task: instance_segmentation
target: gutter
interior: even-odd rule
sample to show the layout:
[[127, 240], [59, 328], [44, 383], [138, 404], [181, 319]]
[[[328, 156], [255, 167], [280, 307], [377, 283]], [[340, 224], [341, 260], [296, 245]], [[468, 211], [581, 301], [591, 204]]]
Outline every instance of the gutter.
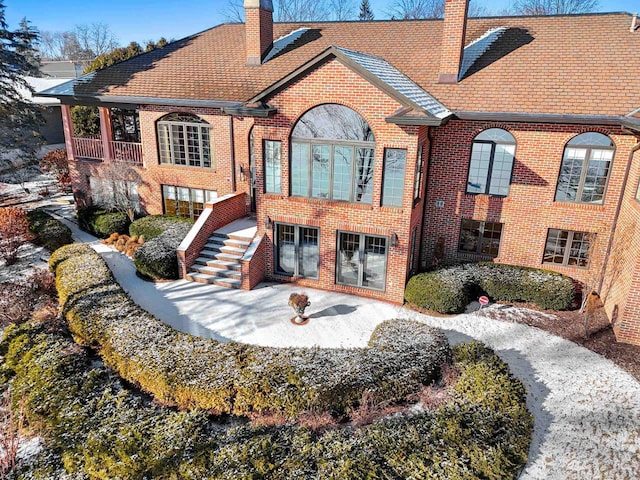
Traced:
[[579, 124], [594, 125], [620, 125], [640, 131], [640, 120], [636, 121], [628, 116], [583, 115], [559, 114], [527, 113], [505, 112], [458, 111], [454, 111], [454, 115], [458, 118], [462, 120], [493, 121], [518, 122], [545, 123]]
[[[604, 277], [609, 261], [613, 243], [614, 237], [616, 233], [619, 218], [624, 198], [626, 191], [631, 168], [631, 163], [636, 152], [640, 150], [640, 138], [637, 137], [639, 141], [632, 148], [629, 155], [627, 166], [621, 189], [621, 193], [619, 197], [612, 225], [610, 238], [608, 244], [598, 287], [598, 293], [600, 293], [602, 289], [604, 281]], [[637, 132], [630, 132], [637, 136]]]

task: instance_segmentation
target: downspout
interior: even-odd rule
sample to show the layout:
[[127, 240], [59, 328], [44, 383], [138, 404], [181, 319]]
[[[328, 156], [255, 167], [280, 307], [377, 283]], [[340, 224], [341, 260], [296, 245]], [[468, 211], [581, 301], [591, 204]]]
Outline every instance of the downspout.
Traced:
[[429, 141], [428, 156], [428, 160], [426, 163], [425, 175], [423, 181], [425, 185], [424, 196], [421, 215], [421, 226], [419, 234], [418, 268], [422, 269], [424, 255], [423, 251], [425, 220], [425, 214], [427, 202], [430, 165], [432, 161], [433, 139], [433, 131], [434, 127], [429, 126], [427, 129], [427, 137]]
[[231, 182], [232, 192], [236, 193], [237, 188], [236, 181], [236, 175], [235, 168], [236, 164], [235, 151], [234, 128], [233, 121], [233, 116], [229, 114], [229, 123], [230, 145], [230, 152], [231, 174]]
[[[635, 145], [633, 146], [630, 152], [626, 170], [622, 185], [621, 191], [615, 213], [612, 225], [611, 232], [606, 252], [598, 288], [598, 293], [601, 293], [610, 256], [620, 214], [626, 190], [634, 154], [640, 149], [640, 141]], [[633, 132], [628, 132], [630, 133], [637, 137], [637, 133]]]

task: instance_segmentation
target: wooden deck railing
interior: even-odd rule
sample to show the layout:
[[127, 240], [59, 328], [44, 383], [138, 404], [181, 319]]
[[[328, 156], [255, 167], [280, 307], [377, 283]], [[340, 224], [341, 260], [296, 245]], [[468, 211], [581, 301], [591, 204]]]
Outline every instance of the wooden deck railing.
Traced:
[[[137, 143], [117, 141], [109, 141], [110, 157], [115, 161], [125, 162], [137, 165], [142, 165], [142, 147], [141, 143]], [[82, 158], [100, 160], [104, 160], [106, 157], [103, 146], [103, 141], [99, 138], [92, 138], [74, 137], [73, 139], [77, 157]]]
[[77, 157], [100, 160], [104, 159], [103, 145], [100, 139], [74, 137], [73, 139], [76, 153]]
[[115, 161], [121, 161], [139, 165], [142, 165], [142, 147], [141, 143], [136, 143], [117, 141], [112, 141], [110, 142], [112, 157]]

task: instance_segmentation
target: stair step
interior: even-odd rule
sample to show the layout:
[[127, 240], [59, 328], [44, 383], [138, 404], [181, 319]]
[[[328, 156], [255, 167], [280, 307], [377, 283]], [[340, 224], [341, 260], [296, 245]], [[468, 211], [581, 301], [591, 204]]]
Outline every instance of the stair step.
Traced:
[[241, 279], [241, 272], [236, 270], [232, 270], [201, 265], [193, 265], [192, 270], [196, 272], [214, 276], [225, 277], [231, 278], [231, 277]]
[[241, 280], [223, 277], [201, 273], [190, 273], [187, 275], [187, 279], [197, 282], [204, 283], [212, 284], [225, 287], [234, 288], [240, 288], [242, 283]]
[[240, 253], [221, 251], [212, 250], [208, 249], [203, 249], [200, 253], [200, 257], [206, 257], [212, 259], [219, 259], [229, 261], [235, 261], [233, 260], [239, 261], [242, 256], [244, 252]]
[[199, 257], [195, 260], [193, 265], [208, 266], [214, 268], [220, 269], [233, 270], [237, 271], [241, 270], [241, 263], [232, 261], [219, 260], [203, 257]]
[[251, 243], [251, 241], [245, 240], [241, 240], [212, 236], [208, 240], [209, 243], [220, 244], [239, 248], [248, 247]]
[[235, 253], [241, 255], [245, 254], [246, 248], [240, 248], [226, 245], [222, 243], [212, 242], [208, 242], [210, 243], [205, 244], [204, 249], [222, 252], [229, 253]]
[[250, 243], [253, 239], [253, 236], [250, 237], [233, 234], [228, 234], [216, 232], [213, 232], [213, 233], [210, 238], [213, 237], [224, 239], [226, 239]]

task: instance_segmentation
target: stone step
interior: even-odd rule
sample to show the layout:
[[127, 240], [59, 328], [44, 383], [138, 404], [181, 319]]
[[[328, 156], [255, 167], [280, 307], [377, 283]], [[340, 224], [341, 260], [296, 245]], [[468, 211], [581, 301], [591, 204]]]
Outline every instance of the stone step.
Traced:
[[215, 237], [215, 238], [232, 240], [237, 241], [246, 242], [250, 243], [252, 241], [253, 237], [241, 236], [242, 235], [232, 234], [228, 234], [216, 232], [213, 232], [213, 233], [210, 238]]
[[214, 236], [213, 235], [208, 239], [208, 243], [221, 244], [233, 247], [242, 248], [247, 248], [252, 243], [247, 240], [235, 240], [233, 239]]
[[241, 257], [246, 252], [246, 248], [240, 248], [233, 246], [229, 246], [225, 244], [216, 242], [210, 242], [204, 245], [204, 249], [216, 251], [233, 254], [239, 254]]
[[201, 273], [192, 273], [187, 274], [187, 279], [196, 282], [203, 283], [212, 284], [224, 287], [239, 289], [242, 283], [240, 279], [236, 279], [223, 277]]
[[237, 261], [231, 261], [219, 260], [203, 257], [199, 257], [195, 260], [193, 265], [208, 266], [213, 268], [230, 270], [241, 271], [241, 263]]
[[200, 252], [200, 256], [212, 259], [217, 259], [229, 261], [239, 261], [245, 252], [239, 253], [229, 252], [223, 251], [219, 251], [208, 249], [204, 249]]
[[214, 276], [241, 279], [242, 275], [240, 271], [236, 270], [232, 270], [221, 268], [217, 268], [206, 265], [193, 264], [192, 269], [195, 273], [201, 273]]

